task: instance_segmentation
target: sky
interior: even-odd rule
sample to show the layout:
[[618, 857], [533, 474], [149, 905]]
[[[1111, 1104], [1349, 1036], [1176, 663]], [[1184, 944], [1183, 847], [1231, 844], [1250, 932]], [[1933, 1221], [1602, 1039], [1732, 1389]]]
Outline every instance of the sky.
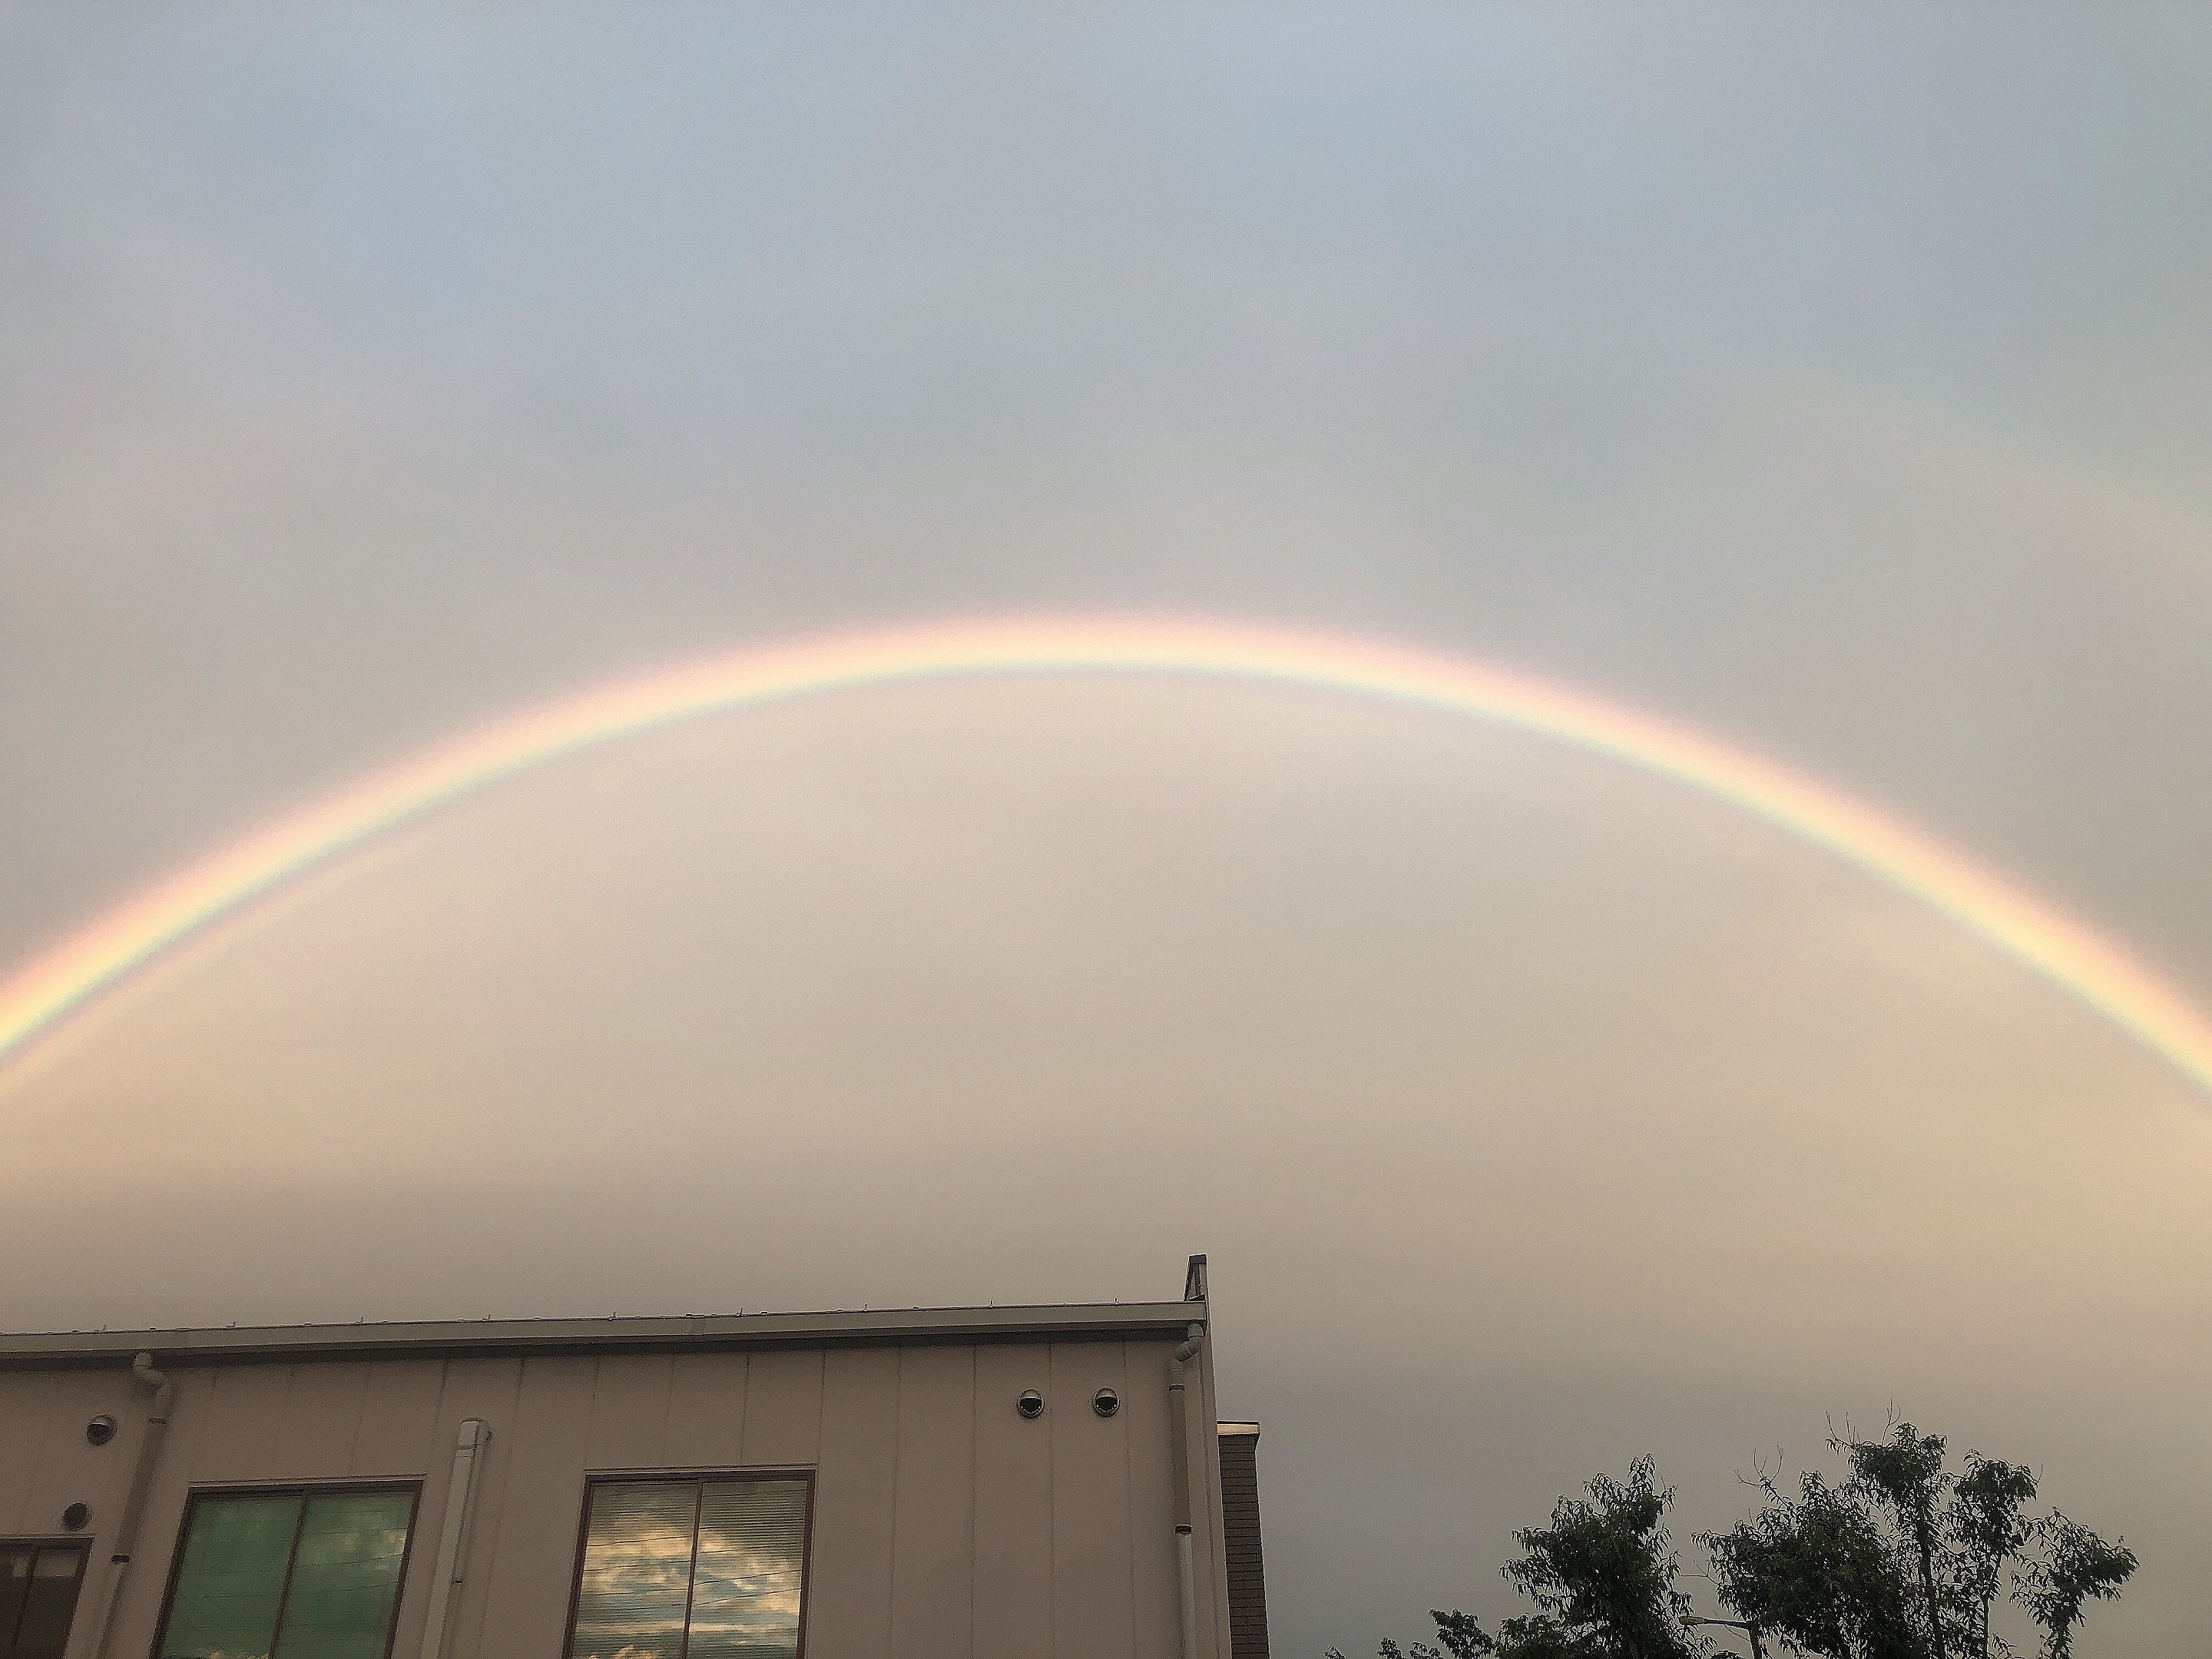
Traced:
[[[697, 655], [839, 628], [1047, 611], [1217, 617], [1374, 635], [1534, 672], [1703, 729], [1916, 823], [2212, 1000], [2212, 21], [2194, 6], [288, 7], [0, 6], [0, 964], [23, 962], [149, 884], [298, 804], [489, 717]], [[2203, 1628], [2212, 1103], [2094, 1013], [1907, 898], [1719, 802], [1523, 732], [1308, 690], [1085, 674], [872, 689], [708, 718], [558, 763], [391, 836], [147, 975], [0, 1077], [2, 1324], [20, 1328], [1171, 1297], [1188, 1252], [1212, 1255], [1224, 1408], [1257, 1418], [1278, 1649], [1419, 1635], [1429, 1606], [1514, 1610], [1495, 1567], [1562, 1491], [1651, 1451], [1687, 1534], [1743, 1512], [1739, 1472], [1820, 1463], [1829, 1423], [1911, 1420], [2042, 1470], [2051, 1496], [2145, 1561], [2085, 1650], [2150, 1656]]]

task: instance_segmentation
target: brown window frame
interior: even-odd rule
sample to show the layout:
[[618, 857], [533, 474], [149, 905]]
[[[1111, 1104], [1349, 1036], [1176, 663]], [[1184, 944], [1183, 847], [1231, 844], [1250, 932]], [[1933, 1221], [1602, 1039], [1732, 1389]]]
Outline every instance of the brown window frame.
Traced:
[[[713, 1481], [803, 1481], [807, 1490], [801, 1549], [801, 1589], [795, 1659], [805, 1659], [813, 1581], [812, 1553], [817, 1492], [817, 1469], [811, 1466], [757, 1467], [714, 1467], [686, 1469], [595, 1470], [586, 1474], [579, 1507], [579, 1520], [571, 1577], [571, 1592], [560, 1655], [564, 1659], [573, 1653], [580, 1606], [581, 1576], [588, 1544], [592, 1489], [601, 1485], [684, 1484]], [[678, 1659], [688, 1659], [690, 1611], [687, 1603], [684, 1638]], [[695, 1518], [694, 1569], [696, 1574], [696, 1533]]]
[[401, 1601], [404, 1595], [421, 1506], [422, 1483], [420, 1480], [322, 1480], [232, 1483], [191, 1487], [178, 1528], [158, 1620], [149, 1650], [149, 1659], [158, 1659], [163, 1649], [192, 1522], [202, 1500], [238, 1498], [298, 1496], [302, 1499], [278, 1599], [276, 1628], [281, 1633], [308, 1499], [317, 1496], [371, 1492], [405, 1492], [411, 1497], [406, 1533], [398, 1566], [392, 1620], [383, 1656], [390, 1659], [396, 1640]]
[[[0, 1535], [0, 1548], [27, 1547], [34, 1551], [46, 1549], [72, 1549], [78, 1558], [76, 1572], [72, 1584], [70, 1620], [64, 1638], [64, 1649], [76, 1634], [75, 1622], [84, 1583], [88, 1578], [92, 1540], [87, 1534], [81, 1534]], [[0, 1640], [12, 1650], [16, 1632], [0, 1632]]]

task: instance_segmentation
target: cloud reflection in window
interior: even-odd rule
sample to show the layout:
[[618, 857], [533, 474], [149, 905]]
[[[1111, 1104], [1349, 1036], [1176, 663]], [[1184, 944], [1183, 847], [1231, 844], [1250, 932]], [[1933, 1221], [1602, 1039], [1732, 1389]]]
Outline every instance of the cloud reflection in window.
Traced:
[[588, 1524], [569, 1659], [796, 1659], [808, 1490], [805, 1480], [710, 1478], [595, 1483], [590, 1489]]

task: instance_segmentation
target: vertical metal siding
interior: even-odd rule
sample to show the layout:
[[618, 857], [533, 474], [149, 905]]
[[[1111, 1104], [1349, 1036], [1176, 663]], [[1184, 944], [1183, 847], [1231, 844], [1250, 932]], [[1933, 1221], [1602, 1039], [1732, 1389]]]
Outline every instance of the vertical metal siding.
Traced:
[[[559, 1653], [567, 1624], [584, 1484], [585, 1451], [596, 1377], [594, 1361], [565, 1358], [524, 1359], [501, 1502], [499, 1546], [490, 1562], [479, 1642], [474, 1651], [484, 1659], [544, 1659]], [[494, 1424], [495, 1448], [501, 1425]]]
[[900, 1659], [966, 1659], [972, 1648], [970, 1607], [974, 1569], [975, 1350], [962, 1347], [915, 1347], [901, 1352], [891, 1582], [891, 1650]]
[[[177, 1367], [173, 1428], [149, 1498], [140, 1556], [118, 1613], [116, 1653], [144, 1653], [155, 1626], [189, 1488], [234, 1482], [399, 1478], [422, 1481], [416, 1546], [398, 1611], [393, 1659], [418, 1654], [457, 1424], [475, 1416], [492, 1427], [447, 1659], [557, 1659], [568, 1613], [585, 1477], [590, 1468], [817, 1467], [808, 1659], [1173, 1659], [1176, 1642], [1164, 1341], [887, 1346], [598, 1358], [403, 1359]], [[68, 1501], [94, 1504], [92, 1595], [106, 1571], [107, 1537], [148, 1403], [120, 1367], [0, 1375], [0, 1529], [52, 1531]], [[1212, 1457], [1197, 1458], [1201, 1655], [1227, 1659], [1212, 1632], [1222, 1614], [1218, 1480]], [[105, 1449], [85, 1443], [82, 1425], [100, 1410], [117, 1416], [123, 1431]], [[1192, 1393], [1195, 1447], [1212, 1445], [1209, 1378]], [[1020, 1419], [1014, 1398], [1033, 1386], [1048, 1396], [1043, 1420]], [[1102, 1383], [1121, 1393], [1119, 1414], [1101, 1419], [1089, 1402]]]
[[826, 1354], [818, 1349], [761, 1352], [750, 1358], [743, 1431], [744, 1464], [756, 1467], [811, 1465], [817, 1460], [823, 1416], [823, 1386]]
[[1091, 1408], [1091, 1399], [1102, 1384], [1126, 1393], [1122, 1350], [1119, 1344], [1068, 1343], [1051, 1348], [1048, 1412], [1041, 1423], [1024, 1426], [1049, 1431], [1052, 1453], [1055, 1659], [1116, 1659], [1131, 1652], [1131, 1531], [1124, 1419], [1100, 1419]]
[[750, 1389], [748, 1356], [741, 1353], [680, 1354], [672, 1361], [665, 1450], [671, 1467], [734, 1467], [744, 1462], [744, 1442]]
[[1191, 1443], [1200, 1478], [1200, 1500], [1194, 1506], [1194, 1554], [1198, 1562], [1197, 1595], [1200, 1631], [1200, 1651], [1204, 1659], [1229, 1659], [1231, 1649], [1225, 1560], [1221, 1522], [1223, 1511], [1216, 1428], [1219, 1418], [1213, 1369], [1213, 1346], [1210, 1331], [1197, 1366], [1199, 1387], [1193, 1390], [1196, 1419], [1191, 1425]]
[[974, 1644], [975, 1659], [1044, 1659], [1053, 1654], [1054, 1618], [1053, 1460], [1051, 1440], [1042, 1424], [1020, 1419], [1014, 1405], [1022, 1390], [1049, 1386], [1049, 1348], [1043, 1345], [988, 1346], [975, 1350]]
[[888, 1659], [890, 1650], [890, 1595], [897, 1456], [900, 1354], [896, 1349], [853, 1349], [830, 1352], [824, 1368], [821, 1449], [815, 1497], [814, 1543], [806, 1640], [809, 1659]]
[[608, 1357], [598, 1361], [584, 1466], [590, 1470], [652, 1469], [667, 1467], [665, 1451], [673, 1359], [666, 1355]]

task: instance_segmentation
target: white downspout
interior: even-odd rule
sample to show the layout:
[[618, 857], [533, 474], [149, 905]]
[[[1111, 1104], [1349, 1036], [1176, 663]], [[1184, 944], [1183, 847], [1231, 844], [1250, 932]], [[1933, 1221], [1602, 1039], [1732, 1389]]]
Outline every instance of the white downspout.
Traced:
[[168, 1427], [168, 1414], [174, 1392], [169, 1377], [154, 1368], [152, 1353], [141, 1351], [134, 1358], [131, 1375], [137, 1383], [155, 1389], [144, 1432], [139, 1443], [131, 1482], [112, 1549], [110, 1568], [87, 1652], [91, 1659], [104, 1659], [109, 1640], [112, 1614], [127, 1576], [153, 1474]]
[[421, 1653], [422, 1659], [440, 1659], [451, 1621], [455, 1590], [465, 1577], [469, 1535], [483, 1454], [491, 1436], [489, 1427], [479, 1419], [470, 1418], [460, 1424], [453, 1463]]
[[1186, 1340], [1173, 1351], [1170, 1362], [1168, 1391], [1170, 1408], [1181, 1631], [1181, 1659], [1197, 1659], [1198, 1650], [1194, 1576], [1192, 1478], [1189, 1458], [1184, 1364], [1199, 1352], [1205, 1328], [1194, 1322], [1188, 1328]]

